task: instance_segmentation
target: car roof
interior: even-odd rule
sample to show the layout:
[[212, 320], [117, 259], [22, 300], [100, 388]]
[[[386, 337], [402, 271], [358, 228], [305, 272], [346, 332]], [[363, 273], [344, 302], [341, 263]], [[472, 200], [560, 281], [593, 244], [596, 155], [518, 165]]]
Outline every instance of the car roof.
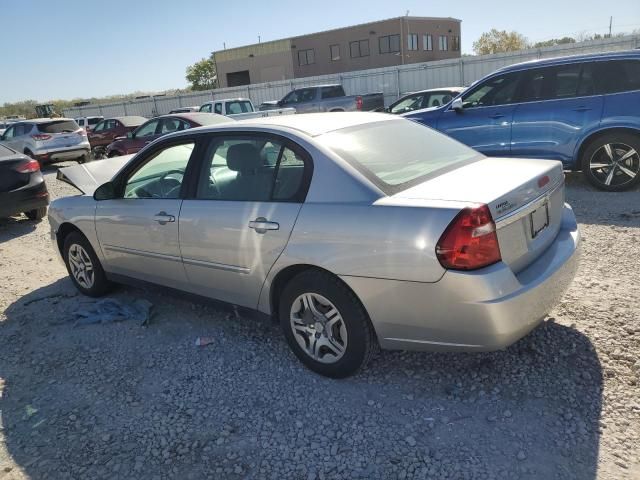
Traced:
[[519, 70], [527, 68], [533, 68], [579, 62], [613, 59], [640, 59], [640, 50], [626, 50], [628, 51], [609, 52], [557, 57], [527, 61], [507, 66], [500, 69], [495, 72], [506, 72]]
[[292, 129], [313, 137], [321, 135], [328, 132], [365, 124], [383, 121], [402, 121], [401, 118], [384, 113], [356, 112], [329, 112], [325, 113], [313, 113], [303, 114], [281, 115], [270, 117], [261, 117], [243, 120], [238, 121], [230, 125], [220, 125], [224, 128], [232, 128], [246, 125], [247, 126], [264, 127], [268, 128], [277, 127], [282, 127]]
[[212, 125], [218, 123], [223, 123], [229, 121], [234, 121], [233, 119], [222, 115], [212, 113], [204, 112], [183, 112], [185, 113], [165, 114], [154, 118], [164, 118], [168, 117], [175, 118], [180, 118], [186, 120], [191, 120], [195, 122], [201, 123], [203, 125]]
[[105, 118], [105, 120], [110, 120], [112, 119], [117, 120], [125, 126], [133, 126], [140, 125], [148, 120], [147, 118], [140, 116], [120, 116], [122, 117], [117, 117]]
[[75, 121], [75, 119], [71, 118], [60, 117], [58, 118], [38, 118], [26, 120], [21, 120], [18, 122], [14, 122], [17, 123], [32, 123], [39, 124], [46, 123], [54, 121]]

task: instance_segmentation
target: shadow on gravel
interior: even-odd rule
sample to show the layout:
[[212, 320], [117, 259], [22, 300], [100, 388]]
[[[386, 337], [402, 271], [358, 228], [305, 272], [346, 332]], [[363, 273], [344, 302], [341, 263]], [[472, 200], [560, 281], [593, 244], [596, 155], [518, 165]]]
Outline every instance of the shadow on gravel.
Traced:
[[[277, 326], [190, 301], [161, 290], [120, 289], [112, 295], [127, 302], [144, 296], [156, 306], [153, 320], [147, 328], [128, 322], [74, 328], [68, 320], [70, 312], [89, 299], [79, 296], [66, 278], [26, 295], [6, 309], [7, 320], [0, 325], [0, 431], [11, 457], [29, 478], [230, 478], [364, 478], [368, 479], [425, 478], [574, 478], [583, 480], [596, 479], [603, 380], [599, 360], [589, 339], [576, 330], [548, 321], [506, 351], [477, 354], [381, 352], [360, 375], [341, 381], [327, 380], [304, 369], [289, 351]], [[214, 343], [201, 349], [192, 345], [195, 335], [211, 335]]]
[[19, 237], [32, 233], [36, 229], [38, 222], [30, 220], [24, 215], [16, 216], [6, 218], [0, 218], [0, 244]]
[[566, 200], [573, 208], [579, 223], [588, 224], [610, 225], [624, 227], [640, 227], [640, 188], [636, 188], [622, 192], [605, 192], [597, 189], [589, 184], [584, 178], [581, 172], [567, 172], [566, 177]]

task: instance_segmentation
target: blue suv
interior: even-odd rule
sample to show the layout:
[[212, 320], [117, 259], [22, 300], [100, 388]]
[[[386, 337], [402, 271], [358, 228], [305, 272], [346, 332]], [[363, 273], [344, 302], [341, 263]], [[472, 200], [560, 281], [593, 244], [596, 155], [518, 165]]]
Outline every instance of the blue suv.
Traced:
[[632, 51], [568, 57], [534, 61], [506, 67], [491, 74], [474, 84], [462, 94], [443, 106], [411, 112], [404, 116], [441, 131], [487, 155], [553, 159], [560, 160], [568, 170], [582, 170], [589, 182], [602, 190], [617, 191], [628, 189], [640, 182], [640, 51]]

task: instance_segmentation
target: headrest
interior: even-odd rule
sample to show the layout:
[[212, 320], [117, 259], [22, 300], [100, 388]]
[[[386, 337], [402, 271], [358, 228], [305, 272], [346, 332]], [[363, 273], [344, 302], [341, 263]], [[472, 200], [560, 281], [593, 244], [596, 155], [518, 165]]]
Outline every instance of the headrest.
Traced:
[[262, 166], [262, 160], [257, 149], [253, 144], [247, 143], [243, 143], [230, 146], [227, 152], [227, 166], [230, 170], [238, 172], [249, 172], [257, 169]]

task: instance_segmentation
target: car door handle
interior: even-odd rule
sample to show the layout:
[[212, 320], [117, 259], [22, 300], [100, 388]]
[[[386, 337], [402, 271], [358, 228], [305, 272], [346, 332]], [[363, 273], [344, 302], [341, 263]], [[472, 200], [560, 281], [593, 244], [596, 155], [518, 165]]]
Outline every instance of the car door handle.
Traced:
[[575, 107], [574, 111], [579, 112], [583, 112], [587, 111], [592, 110], [592, 108], [584, 106], [580, 106], [576, 108]]
[[158, 222], [159, 224], [163, 225], [167, 223], [175, 222], [175, 216], [167, 214], [166, 212], [162, 211], [160, 212], [154, 216], [154, 221]]
[[503, 114], [492, 114], [494, 115], [489, 115], [489, 118], [494, 119], [498, 119], [503, 118], [506, 116]]
[[269, 230], [279, 230], [279, 224], [275, 222], [271, 222], [263, 217], [259, 217], [254, 220], [249, 222], [249, 228], [253, 229], [258, 233], [265, 233]]

